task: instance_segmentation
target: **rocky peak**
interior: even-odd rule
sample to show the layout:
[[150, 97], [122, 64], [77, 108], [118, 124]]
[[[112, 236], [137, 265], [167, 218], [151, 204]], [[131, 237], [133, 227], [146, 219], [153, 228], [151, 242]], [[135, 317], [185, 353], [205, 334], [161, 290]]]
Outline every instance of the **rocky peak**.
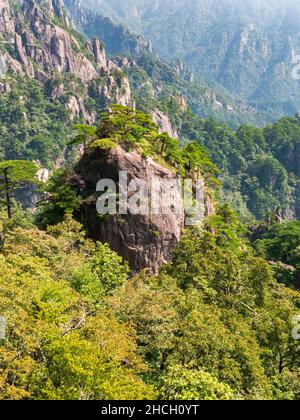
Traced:
[[166, 115], [162, 112], [158, 110], [156, 110], [152, 112], [152, 117], [153, 121], [157, 124], [159, 128], [161, 133], [167, 133], [170, 137], [174, 138], [178, 138], [179, 136], [177, 130], [173, 128], [170, 120], [167, 115]]
[[[81, 115], [89, 122], [93, 122], [95, 115], [86, 109], [85, 102], [92, 92], [93, 97], [102, 107], [114, 102], [126, 105], [132, 104], [129, 82], [126, 77], [118, 77], [122, 73], [113, 62], [107, 61], [104, 49], [100, 40], [85, 41], [84, 37], [75, 31], [71, 25], [69, 17], [65, 10], [62, 0], [20, 0], [17, 7], [7, 0], [0, 0], [0, 36], [2, 40], [0, 47], [0, 55], [1, 69], [8, 69], [18, 75], [37, 79], [44, 83], [57, 78], [57, 72], [64, 78], [71, 74], [75, 79], [71, 88], [76, 93], [68, 98], [66, 106], [70, 113], [71, 118]], [[65, 85], [59, 90], [63, 94], [70, 89]], [[54, 96], [59, 99], [58, 92], [53, 92]]]
[[99, 65], [99, 67], [103, 69], [107, 69], [107, 64], [106, 53], [102, 44], [99, 39], [95, 38], [89, 43], [91, 51], [93, 52], [95, 62]]
[[[74, 179], [72, 185], [81, 190], [81, 194], [85, 198], [80, 210], [81, 221], [84, 225], [92, 239], [105, 243], [109, 243], [112, 248], [128, 262], [134, 274], [146, 268], [153, 274], [158, 273], [160, 267], [171, 259], [174, 249], [180, 240], [185, 223], [185, 214], [182, 201], [175, 210], [172, 206], [166, 214], [154, 214], [148, 213], [144, 215], [140, 214], [136, 215], [129, 213], [125, 215], [114, 215], [102, 218], [97, 214], [95, 193], [97, 182], [102, 179], [111, 179], [119, 186], [119, 171], [127, 172], [128, 183], [133, 180], [140, 181], [147, 185], [148, 191], [152, 191], [153, 185], [160, 186], [162, 180], [167, 180], [173, 187], [168, 190], [168, 195], [176, 198], [181, 194], [178, 189], [179, 177], [175, 172], [159, 164], [150, 158], [144, 158], [138, 151], [127, 151], [121, 145], [116, 148], [108, 151], [100, 150], [93, 150], [85, 153], [75, 169]], [[164, 196], [161, 190], [159, 197], [158, 208], [163, 208], [164, 202]], [[209, 199], [206, 199], [206, 213], [210, 214], [213, 210]]]
[[26, 0], [21, 0], [22, 5], [27, 2], [27, 5], [25, 5], [25, 10], [27, 7], [27, 10], [30, 3], [32, 7], [36, 11], [37, 11], [36, 6], [38, 6], [40, 10], [53, 17], [56, 16], [63, 20], [64, 21], [68, 22], [67, 15], [65, 11], [64, 6], [62, 0], [34, 0], [36, 1], [30, 0], [29, 2]]
[[181, 94], [182, 95], [177, 95], [172, 97], [173, 101], [177, 104], [179, 108], [182, 112], [186, 112], [188, 109], [188, 102], [186, 98]]

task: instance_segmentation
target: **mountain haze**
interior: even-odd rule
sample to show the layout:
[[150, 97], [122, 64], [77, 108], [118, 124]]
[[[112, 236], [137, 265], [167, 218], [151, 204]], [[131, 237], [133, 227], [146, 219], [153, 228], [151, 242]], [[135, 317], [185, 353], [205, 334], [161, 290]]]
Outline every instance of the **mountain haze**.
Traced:
[[293, 56], [300, 54], [300, 3], [293, 0], [280, 1], [270, 0], [265, 1], [255, 0], [188, 0], [182, 1], [166, 0], [162, 1], [132, 0], [127, 1], [109, 0], [87, 0], [85, 4], [118, 22], [124, 23], [131, 29], [149, 39], [162, 58], [169, 60], [180, 59], [190, 67], [200, 78], [211, 86], [220, 86], [238, 98], [242, 98], [252, 105], [277, 117], [287, 114], [293, 114], [300, 109], [300, 99], [299, 80], [294, 80], [292, 76], [293, 66]]

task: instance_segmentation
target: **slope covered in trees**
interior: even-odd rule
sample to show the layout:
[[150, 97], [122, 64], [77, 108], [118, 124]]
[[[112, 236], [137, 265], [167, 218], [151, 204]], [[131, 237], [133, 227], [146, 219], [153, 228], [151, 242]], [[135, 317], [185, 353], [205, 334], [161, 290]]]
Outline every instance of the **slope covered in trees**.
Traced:
[[[178, 105], [178, 99], [188, 100], [186, 105], [195, 111], [199, 109], [199, 104], [206, 95], [206, 90], [186, 80], [171, 67], [140, 46], [139, 55], [132, 62], [121, 59], [119, 63], [130, 79], [132, 95], [138, 109], [148, 113], [159, 110], [167, 115], [178, 132], [182, 142], [195, 141], [206, 147], [213, 161], [221, 170], [226, 199], [248, 220], [254, 215], [257, 219], [265, 219], [269, 212], [276, 212], [285, 218], [299, 217], [299, 184], [298, 149], [299, 128], [298, 119], [284, 119], [262, 130], [254, 127], [243, 126], [235, 132], [223, 124], [214, 120], [203, 120]], [[105, 76], [94, 76], [88, 86], [77, 78], [73, 70], [59, 74], [50, 72], [44, 81], [32, 80], [27, 76], [22, 78], [11, 72], [3, 81], [6, 87], [0, 96], [0, 148], [1, 158], [11, 160], [22, 159], [35, 160], [50, 169], [60, 166], [64, 160], [71, 162], [74, 156], [68, 145], [73, 124], [77, 122], [96, 121], [96, 115], [104, 106], [119, 99], [121, 103], [131, 98], [127, 79], [123, 72], [111, 62], [107, 63], [104, 52], [98, 43], [85, 45], [83, 37], [67, 24], [63, 9], [58, 9], [63, 18], [44, 11], [47, 20], [73, 39], [72, 54], [76, 53], [74, 60], [74, 67], [81, 54], [92, 60], [85, 66], [104, 66]], [[25, 4], [17, 16], [24, 26], [33, 25]], [[0, 47], [14, 58], [18, 56], [16, 46], [4, 44]], [[203, 101], [200, 114], [208, 118], [212, 112], [209, 102]], [[228, 117], [220, 109], [215, 115], [224, 120]], [[235, 119], [236, 114], [230, 114], [229, 122], [233, 123], [231, 116]], [[109, 81], [114, 80], [112, 87]]]
[[[300, 137], [299, 118], [284, 118], [262, 128], [255, 128], [279, 114], [273, 113], [271, 118], [265, 118], [261, 114], [250, 112], [247, 118], [248, 124], [239, 125], [246, 119], [238, 111], [245, 105], [230, 102], [230, 98], [214, 95], [196, 81], [189, 80], [190, 74], [186, 67], [177, 62], [172, 66], [159, 59], [148, 46], [142, 47], [144, 40], [131, 34], [123, 28], [125, 37], [135, 41], [133, 50], [129, 51], [125, 45], [120, 45], [119, 53], [127, 52], [132, 59], [119, 58], [120, 65], [130, 80], [133, 97], [139, 109], [147, 113], [158, 110], [168, 116], [173, 126], [177, 131], [182, 142], [196, 141], [207, 148], [212, 160], [222, 171], [223, 188], [220, 195], [222, 199], [229, 200], [237, 211], [241, 214], [244, 220], [249, 220], [254, 217], [260, 220], [268, 219], [273, 212], [281, 218], [286, 219], [299, 218], [299, 187], [298, 142]], [[102, 25], [103, 16], [88, 12], [80, 2], [71, 0], [67, 4], [75, 21], [88, 36], [107, 34]], [[95, 1], [92, 6], [92, 10], [97, 10], [101, 13], [122, 13], [124, 5], [117, 3], [118, 9], [114, 10], [115, 3], [101, 2], [101, 10], [96, 8], [100, 2]], [[137, 12], [146, 8], [148, 17], [166, 6], [160, 3], [152, 10], [147, 1], [137, 5]], [[105, 28], [110, 27], [109, 33], [119, 32], [121, 27], [116, 27], [108, 18], [105, 22]], [[129, 18], [136, 2], [128, 3], [121, 20], [125, 15]], [[107, 39], [107, 48], [112, 54], [116, 53], [110, 39]], [[235, 127], [234, 131], [219, 120], [228, 122], [231, 127]], [[177, 4], [170, 11], [170, 15], [181, 5]], [[225, 101], [234, 112], [227, 112]], [[142, 14], [132, 19], [147, 19]], [[239, 4], [238, 10], [244, 8]], [[255, 123], [249, 126], [249, 121]]]
[[196, 399], [299, 399], [299, 343], [292, 338], [292, 318], [299, 309], [299, 293], [277, 283], [267, 262], [255, 256], [245, 239], [243, 227], [231, 211], [224, 206], [201, 227], [187, 231], [183, 240], [176, 250], [172, 263], [164, 267], [158, 277], [151, 277], [144, 273], [128, 280], [126, 265], [105, 245], [93, 243], [86, 239], [80, 225], [68, 217], [63, 222], [44, 231], [39, 231], [25, 215], [15, 211], [14, 219], [9, 221], [2, 215], [0, 297], [0, 313], [6, 320], [6, 340], [0, 341], [0, 399]]
[[240, 126], [237, 130], [233, 130], [228, 126], [212, 118], [202, 119], [194, 115], [190, 111], [182, 112], [173, 100], [164, 102], [164, 110], [170, 117], [173, 124], [177, 129], [183, 142], [194, 141], [207, 148], [212, 161], [220, 168], [223, 187], [220, 198], [230, 202], [246, 221], [254, 217], [259, 220], [267, 220], [271, 214], [277, 213], [280, 218], [285, 219], [299, 218], [299, 153], [300, 123], [299, 116], [283, 118], [277, 122], [261, 128], [247, 125]]
[[[48, 187], [51, 199], [45, 215], [55, 214], [58, 221], [52, 220], [52, 226], [40, 231], [35, 224], [40, 218], [27, 214], [15, 205], [10, 220], [4, 211], [1, 215], [0, 280], [0, 314], [6, 322], [5, 339], [0, 342], [0, 399], [7, 399], [205, 399], [299, 399], [299, 342], [293, 338], [293, 320], [300, 308], [300, 296], [291, 283], [284, 282], [278, 268], [279, 262], [293, 264], [299, 269], [296, 253], [299, 237], [281, 256], [272, 238], [272, 229], [266, 238], [256, 242], [254, 250], [247, 238], [247, 230], [228, 205], [222, 206], [201, 225], [187, 229], [169, 264], [163, 266], [158, 276], [151, 276], [145, 271], [133, 278], [128, 278], [128, 265], [105, 245], [88, 240], [80, 224], [71, 217], [78, 203], [65, 175]], [[152, 119], [141, 113], [116, 105], [109, 113], [103, 114], [98, 130], [78, 125], [76, 141], [85, 141], [86, 149], [116, 147], [117, 142], [124, 142], [155, 158], [159, 149], [166, 161], [176, 156], [177, 170], [181, 170], [178, 162], [187, 158], [188, 167], [197, 170], [197, 161], [201, 168], [209, 163], [203, 149], [189, 145], [181, 150], [169, 137], [155, 134]], [[288, 241], [294, 237], [287, 227], [285, 234]]]
[[[259, 110], [232, 95], [219, 85], [214, 87], [206, 83], [181, 60], [175, 56], [171, 62], [162, 60], [157, 51], [146, 39], [131, 32], [124, 26], [115, 24], [115, 21], [103, 16], [105, 12], [105, 4], [101, 4], [104, 8], [97, 9], [95, 1], [95, 10], [99, 10], [98, 14], [87, 8], [87, 4], [78, 0], [65, 0], [64, 2], [76, 26], [90, 39], [98, 36], [105, 43], [106, 51], [111, 57], [115, 57], [118, 63], [129, 77], [134, 98], [141, 110], [149, 112], [160, 108], [160, 103], [163, 99], [183, 95], [195, 114], [204, 117], [213, 116], [235, 128], [244, 123], [249, 123], [261, 125], [276, 119], [277, 114], [267, 112], [263, 109]], [[124, 6], [120, 4], [120, 10]]]

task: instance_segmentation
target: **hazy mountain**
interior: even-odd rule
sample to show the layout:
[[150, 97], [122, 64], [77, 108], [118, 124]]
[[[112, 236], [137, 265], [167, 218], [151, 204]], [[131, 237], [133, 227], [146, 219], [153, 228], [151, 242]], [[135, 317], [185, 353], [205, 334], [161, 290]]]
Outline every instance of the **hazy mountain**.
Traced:
[[161, 108], [157, 102], [174, 96], [183, 96], [194, 113], [202, 117], [214, 116], [220, 120], [228, 123], [233, 127], [237, 127], [243, 123], [248, 123], [260, 125], [275, 121], [274, 115], [267, 110], [261, 111], [254, 107], [249, 105], [245, 99], [236, 98], [220, 85], [211, 88], [204, 83], [199, 76], [180, 60], [172, 60], [170, 64], [165, 60], [160, 58], [156, 51], [145, 37], [135, 34], [120, 23], [114, 23], [112, 19], [104, 16], [99, 12], [95, 12], [85, 7], [84, 3], [77, 0], [63, 0], [68, 10], [71, 18], [78, 29], [91, 39], [97, 37], [101, 39], [109, 56], [118, 57], [117, 61], [127, 75], [129, 76], [137, 106], [146, 112], [150, 112], [154, 109]]
[[205, 81], [212, 85], [220, 85], [236, 96], [246, 100], [254, 105], [272, 112], [276, 116], [293, 113], [300, 108], [300, 97], [299, 80], [293, 79], [293, 57], [300, 53], [300, 3], [294, 0], [268, 0], [264, 1], [260, 0], [153, 0], [86, 0], [85, 4], [120, 23], [125, 23], [131, 29], [149, 39], [162, 58], [170, 60], [180, 58]]

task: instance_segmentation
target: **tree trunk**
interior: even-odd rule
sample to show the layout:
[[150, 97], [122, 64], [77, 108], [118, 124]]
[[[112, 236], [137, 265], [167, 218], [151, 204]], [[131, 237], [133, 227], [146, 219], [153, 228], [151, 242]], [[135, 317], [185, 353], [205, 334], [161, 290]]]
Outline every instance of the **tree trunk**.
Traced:
[[8, 172], [8, 168], [5, 168], [4, 172], [5, 190], [6, 198], [6, 202], [8, 218], [11, 219], [12, 217], [12, 206], [10, 192], [9, 185]]

